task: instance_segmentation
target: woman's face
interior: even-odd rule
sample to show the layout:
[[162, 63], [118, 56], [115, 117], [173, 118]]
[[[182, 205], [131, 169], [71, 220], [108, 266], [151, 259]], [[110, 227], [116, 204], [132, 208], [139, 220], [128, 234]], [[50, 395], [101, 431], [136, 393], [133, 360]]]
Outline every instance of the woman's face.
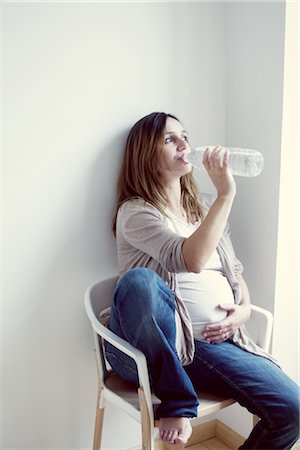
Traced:
[[178, 178], [192, 171], [191, 165], [187, 160], [186, 156], [190, 151], [190, 146], [188, 142], [188, 134], [187, 132], [178, 121], [173, 118], [167, 117], [164, 136], [163, 157], [161, 178], [166, 181], [171, 179]]

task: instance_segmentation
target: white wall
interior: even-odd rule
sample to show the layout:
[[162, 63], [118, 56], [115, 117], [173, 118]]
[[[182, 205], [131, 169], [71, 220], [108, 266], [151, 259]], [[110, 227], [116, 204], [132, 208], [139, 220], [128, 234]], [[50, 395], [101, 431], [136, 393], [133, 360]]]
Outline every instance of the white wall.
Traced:
[[[96, 395], [96, 375], [93, 361], [91, 332], [83, 307], [83, 291], [92, 282], [116, 271], [115, 245], [110, 229], [115, 183], [126, 133], [135, 120], [154, 110], [170, 111], [189, 121], [192, 102], [193, 56], [195, 25], [203, 24], [202, 38], [197, 45], [205, 71], [203, 87], [199, 70], [199, 84], [202, 90], [202, 104], [195, 106], [205, 120], [204, 129], [223, 137], [224, 124], [223, 55], [222, 43], [223, 7], [194, 5], [191, 10], [183, 5], [124, 3], [4, 3], [3, 8], [3, 97], [4, 224], [3, 319], [3, 448], [89, 448], [91, 443]], [[133, 428], [114, 411], [108, 415], [109, 431], [105, 430], [104, 445], [108, 447], [128, 447], [138, 442], [138, 427]], [[215, 96], [216, 85], [221, 95]], [[215, 109], [220, 111], [216, 122]], [[115, 433], [116, 423], [120, 432]]]
[[[232, 220], [240, 256], [244, 259], [251, 290], [262, 293], [259, 303], [272, 308], [274, 289], [274, 267], [267, 268], [265, 262], [274, 261], [277, 226], [276, 216], [278, 185], [281, 100], [283, 7], [245, 4], [243, 11], [238, 4], [203, 3], [87, 3], [3, 3], [3, 169], [4, 181], [3, 233], [4, 241], [3, 260], [2, 343], [3, 448], [56, 448], [65, 449], [90, 448], [96, 395], [96, 377], [92, 352], [92, 337], [83, 307], [83, 292], [91, 282], [116, 272], [115, 244], [110, 229], [115, 183], [126, 134], [130, 126], [143, 115], [155, 110], [169, 111], [180, 117], [190, 131], [193, 143], [225, 143], [253, 146], [261, 149], [266, 157], [266, 168], [263, 176], [254, 180], [238, 180], [239, 192]], [[139, 428], [129, 419], [110, 408], [106, 417], [104, 443], [105, 448], [126, 448], [138, 444]], [[256, 86], [243, 98], [241, 94], [254, 77]], [[239, 230], [245, 228], [252, 236], [245, 241]], [[200, 188], [211, 189], [205, 177]], [[265, 248], [258, 261], [256, 256], [261, 247]], [[243, 23], [243, 34], [239, 32], [239, 20]], [[244, 60], [251, 63], [244, 71]], [[259, 64], [253, 62], [258, 54]], [[228, 71], [239, 66], [239, 71]]]
[[[299, 280], [299, 203], [299, 91], [299, 31], [300, 3], [290, 2], [286, 5], [285, 61], [284, 68], [284, 91], [283, 114], [280, 188], [279, 203], [278, 238], [276, 276], [275, 303], [273, 350], [274, 355], [280, 360], [285, 370], [296, 382], [300, 384], [300, 372], [299, 357], [300, 353]], [[290, 345], [286, 345], [288, 341]]]
[[257, 149], [264, 155], [265, 165], [263, 172], [259, 177], [250, 179], [237, 178], [238, 184], [238, 193], [231, 216], [234, 241], [245, 267], [245, 276], [251, 287], [252, 301], [274, 311], [278, 202], [282, 117], [283, 79], [284, 35], [285, 3], [261, 2], [263, 3], [229, 3], [226, 16], [228, 45], [227, 49], [226, 124], [226, 144], [234, 146], [240, 146]]

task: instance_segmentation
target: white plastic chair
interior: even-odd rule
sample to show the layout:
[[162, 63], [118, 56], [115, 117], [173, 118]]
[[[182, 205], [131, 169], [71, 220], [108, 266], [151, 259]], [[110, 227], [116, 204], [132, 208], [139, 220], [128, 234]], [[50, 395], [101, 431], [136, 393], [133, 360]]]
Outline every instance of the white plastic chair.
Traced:
[[[105, 327], [99, 320], [100, 311], [111, 305], [117, 277], [113, 277], [93, 284], [87, 290], [85, 296], [85, 308], [93, 329], [98, 377], [98, 391], [93, 443], [93, 450], [100, 450], [104, 413], [106, 402], [110, 402], [141, 423], [142, 431], [142, 442], [143, 450], [154, 450], [154, 427], [158, 425], [154, 420], [154, 412], [160, 400], [151, 393], [146, 359], [143, 353]], [[110, 343], [133, 359], [137, 366], [139, 382], [139, 387], [127, 382], [112, 371], [105, 358], [103, 343], [104, 340]], [[269, 349], [272, 330], [273, 317], [271, 313], [259, 307], [252, 305], [250, 322], [255, 325], [256, 331], [255, 342], [265, 350]], [[202, 417], [218, 411], [234, 403], [235, 399], [206, 394], [201, 391], [198, 396], [201, 400], [198, 409], [198, 417]], [[258, 421], [254, 415], [254, 424]]]

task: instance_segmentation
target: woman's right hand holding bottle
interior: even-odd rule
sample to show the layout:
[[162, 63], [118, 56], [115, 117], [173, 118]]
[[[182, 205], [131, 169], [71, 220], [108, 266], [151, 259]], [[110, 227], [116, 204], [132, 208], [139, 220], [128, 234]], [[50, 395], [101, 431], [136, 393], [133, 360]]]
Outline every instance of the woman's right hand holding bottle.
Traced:
[[236, 191], [236, 186], [235, 181], [229, 169], [229, 152], [222, 147], [215, 147], [211, 152], [208, 148], [204, 153], [203, 160], [203, 164], [216, 189], [218, 194], [216, 199], [211, 206], [203, 221], [193, 234], [186, 239], [182, 247], [183, 256], [188, 272], [200, 273], [205, 267], [213, 252], [216, 248], [224, 231], [229, 216]]
[[229, 199], [233, 200], [236, 193], [236, 184], [234, 179], [230, 171], [229, 166], [229, 152], [223, 147], [216, 147], [212, 150], [206, 149], [203, 156], [203, 164], [218, 193], [218, 197], [225, 197]]

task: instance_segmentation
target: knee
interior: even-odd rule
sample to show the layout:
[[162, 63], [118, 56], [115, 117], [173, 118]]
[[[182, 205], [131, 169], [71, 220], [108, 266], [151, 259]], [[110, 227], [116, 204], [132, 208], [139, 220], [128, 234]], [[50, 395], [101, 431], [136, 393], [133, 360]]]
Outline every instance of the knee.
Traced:
[[140, 304], [145, 300], [150, 298], [154, 294], [155, 290], [155, 285], [157, 285], [159, 276], [153, 271], [149, 269], [145, 268], [133, 268], [126, 272], [120, 279], [117, 285], [115, 293], [115, 298], [117, 299], [130, 300], [131, 306], [136, 301]]
[[158, 275], [153, 270], [146, 268], [142, 267], [140, 268], [135, 268], [131, 269], [124, 274], [121, 278], [118, 283], [117, 288], [121, 289], [125, 289], [126, 291], [143, 292], [151, 285], [155, 282], [157, 282]]
[[144, 313], [152, 311], [160, 310], [163, 302], [169, 307], [175, 308], [174, 294], [158, 274], [152, 270], [147, 268], [134, 268], [125, 273], [119, 281], [116, 288], [115, 295], [115, 301], [116, 301], [124, 305], [129, 303], [131, 309], [138, 308], [142, 308]]

